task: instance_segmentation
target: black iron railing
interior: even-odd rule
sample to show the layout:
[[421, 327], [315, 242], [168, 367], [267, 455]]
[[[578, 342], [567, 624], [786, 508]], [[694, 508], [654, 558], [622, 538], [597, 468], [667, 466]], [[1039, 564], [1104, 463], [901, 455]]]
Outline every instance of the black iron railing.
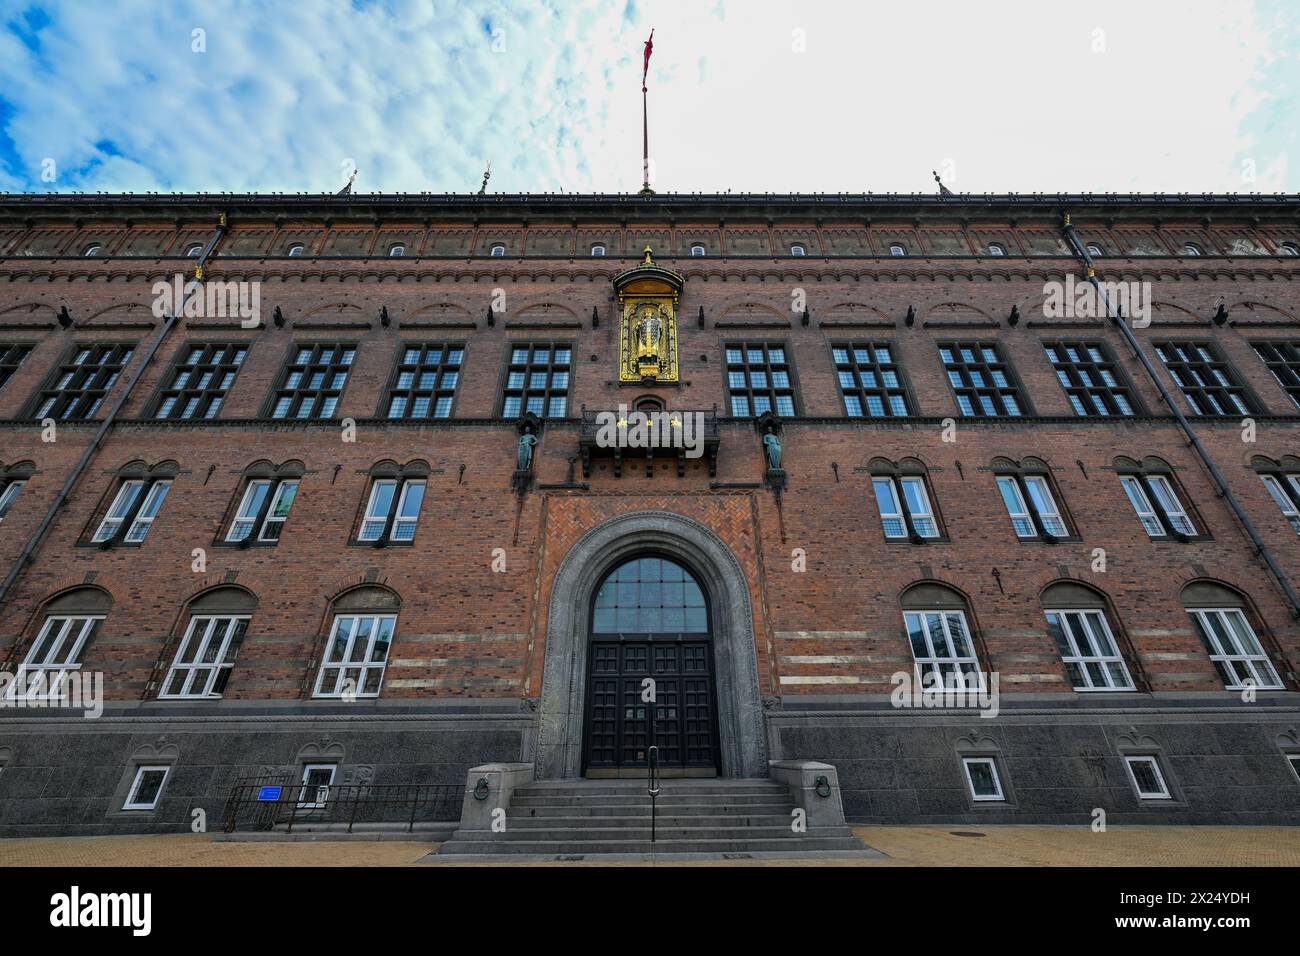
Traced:
[[405, 824], [408, 832], [413, 831], [416, 823], [459, 821], [464, 786], [429, 784], [393, 785], [356, 784], [319, 786], [300, 783], [291, 784], [261, 781], [239, 783], [233, 788], [225, 808], [223, 827], [225, 832], [274, 830], [281, 828], [290, 833], [296, 825], [346, 825], [346, 832], [352, 832], [354, 825]]

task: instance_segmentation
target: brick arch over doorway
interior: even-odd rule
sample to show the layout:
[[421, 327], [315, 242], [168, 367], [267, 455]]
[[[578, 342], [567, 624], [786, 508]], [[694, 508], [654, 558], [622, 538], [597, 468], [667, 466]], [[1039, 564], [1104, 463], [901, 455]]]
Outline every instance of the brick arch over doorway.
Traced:
[[711, 600], [722, 776], [732, 777], [762, 777], [767, 775], [766, 745], [749, 588], [740, 563], [717, 535], [696, 521], [670, 512], [633, 512], [606, 521], [583, 536], [568, 553], [554, 579], [551, 594], [538, 730], [536, 774], [539, 779], [577, 778], [581, 772], [590, 611], [593, 596], [605, 574], [621, 562], [649, 551], [677, 560], [695, 573]]

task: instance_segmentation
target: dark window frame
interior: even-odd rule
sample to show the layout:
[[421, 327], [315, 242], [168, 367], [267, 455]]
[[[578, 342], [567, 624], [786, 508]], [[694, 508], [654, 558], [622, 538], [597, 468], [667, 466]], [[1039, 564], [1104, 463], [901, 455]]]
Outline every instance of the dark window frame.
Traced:
[[[334, 421], [350, 381], [359, 349], [359, 343], [343, 341], [308, 341], [292, 343], [260, 416], [264, 420], [279, 422], [322, 421]], [[344, 370], [345, 377], [341, 388], [336, 390], [324, 384], [319, 388], [304, 388], [299, 385], [291, 386], [287, 383], [295, 370], [301, 370], [304, 377], [310, 376], [313, 369], [325, 368], [325, 375], [332, 377], [340, 369]], [[335, 402], [328, 416], [314, 415], [302, 418], [293, 412], [306, 395], [314, 395], [314, 413], [331, 395]], [[324, 349], [341, 353], [352, 350], [352, 361], [344, 364], [332, 356], [329, 363], [319, 362], [319, 356]], [[289, 402], [285, 416], [276, 416], [275, 411], [283, 397], [288, 397]], [[304, 349], [310, 350], [309, 360], [304, 363], [297, 360]]]
[[[801, 413], [800, 388], [791, 346], [787, 340], [771, 341], [756, 341], [730, 340], [723, 343], [722, 371], [727, 415], [734, 418], [755, 419], [763, 413], [754, 407], [755, 393], [769, 400], [769, 410], [780, 419], [798, 417]], [[754, 370], [765, 373], [769, 384], [756, 390], [751, 382]], [[743, 392], [749, 413], [742, 415], [736, 413], [732, 398], [739, 397]], [[733, 371], [741, 371], [745, 379], [745, 387], [732, 387], [730, 375]], [[763, 358], [761, 365], [750, 364], [749, 349], [762, 348]], [[785, 373], [789, 385], [779, 387], [772, 384], [774, 371]], [[790, 398], [791, 411], [783, 412], [778, 408], [777, 398]], [[742, 354], [740, 365], [733, 365], [728, 352], [738, 348]], [[772, 348], [780, 348], [784, 357], [782, 362], [773, 363], [771, 359]]]
[[[154, 397], [149, 404], [146, 417], [158, 421], [175, 421], [196, 422], [213, 420], [216, 416], [207, 414], [213, 400], [217, 400], [219, 413], [251, 349], [251, 342], [208, 342], [185, 343], [177, 352], [164, 380], [159, 384]], [[219, 382], [227, 373], [232, 376], [229, 384], [216, 387], [190, 388], [194, 376], [208, 369]], [[240, 361], [211, 362], [211, 357], [219, 348], [222, 355], [242, 349], [244, 354]], [[187, 416], [172, 413], [184, 409], [189, 399], [197, 399], [196, 411], [201, 407], [204, 414]], [[183, 387], [175, 388], [176, 378], [187, 369], [189, 377]], [[200, 350], [200, 359], [197, 363], [188, 361], [196, 349]], [[165, 416], [160, 414], [169, 398], [174, 399]]]
[[[1072, 409], [1080, 418], [1131, 418], [1145, 413], [1144, 409], [1126, 373], [1105, 342], [1098, 340], [1044, 339], [1042, 343], [1044, 356], [1052, 367], [1057, 381], [1070, 400]], [[1073, 400], [1077, 399], [1085, 408], [1089, 404], [1083, 400], [1088, 397], [1094, 397], [1099, 393], [1104, 395], [1107, 414], [1103, 415], [1093, 408], [1081, 413]], [[1118, 383], [1114, 386], [1106, 385], [1101, 377], [1102, 371], [1108, 371]], [[1084, 385], [1079, 372], [1087, 372], [1100, 384]], [[1115, 398], [1116, 393], [1120, 393], [1129, 406], [1129, 412], [1123, 412]], [[1070, 360], [1064, 351], [1071, 349], [1080, 355], [1088, 355], [1087, 359]], [[1090, 349], [1096, 349], [1102, 356], [1101, 361], [1091, 358]], [[1070, 386], [1061, 381], [1062, 371], [1072, 380]], [[1058, 356], [1054, 359], [1050, 350], [1054, 350]]]
[[[537, 341], [530, 339], [507, 341], [497, 405], [499, 417], [513, 420], [523, 416], [528, 410], [528, 400], [539, 395], [542, 399], [542, 413], [533, 412], [538, 418], [562, 420], [571, 417], [571, 400], [573, 393], [576, 364], [574, 360], [574, 344], [570, 341]], [[537, 388], [530, 385], [531, 376], [544, 368], [548, 382], [544, 388]], [[553, 399], [563, 396], [565, 404], [563, 416], [550, 415], [550, 407]], [[568, 377], [566, 385], [561, 389], [552, 387], [556, 371], [566, 372]], [[543, 366], [534, 359], [538, 349], [548, 349], [548, 358]], [[522, 386], [510, 385], [510, 376], [518, 371], [524, 375]], [[521, 348], [527, 349], [527, 359], [521, 363], [514, 362], [515, 351]], [[520, 406], [517, 412], [507, 411], [507, 404], [511, 398], [519, 398]], [[556, 362], [556, 349], [568, 350], [568, 362]]]
[[[400, 343], [392, 372], [382, 394], [376, 416], [387, 421], [437, 421], [454, 418], [456, 399], [463, 376], [468, 347], [466, 342], [435, 342], [414, 341]], [[434, 369], [436, 381], [440, 384], [444, 374], [449, 371], [456, 371], [456, 382], [450, 390], [439, 387], [425, 388], [415, 387], [420, 376], [427, 373], [430, 368]], [[410, 411], [415, 401], [426, 397], [430, 399], [429, 415], [418, 417], [411, 415]], [[394, 398], [403, 397], [406, 401], [401, 415], [393, 416], [390, 412]], [[430, 366], [425, 360], [431, 349], [438, 349], [442, 357], [439, 362]], [[447, 414], [440, 416], [436, 414], [438, 403], [441, 398], [450, 399]], [[402, 374], [408, 371], [414, 376], [411, 387], [398, 387]], [[420, 353], [417, 363], [405, 363], [407, 351], [417, 348]], [[454, 366], [447, 360], [454, 349], [460, 352], [460, 361]]]
[[[1186, 403], [1195, 416], [1203, 418], [1231, 418], [1262, 414], [1264, 409], [1233, 364], [1227, 360], [1218, 344], [1208, 339], [1164, 340], [1152, 342], [1152, 347], [1174, 384], [1182, 394]], [[1189, 372], [1217, 368], [1230, 384], [1196, 385], [1185, 385], [1182, 379]], [[1229, 402], [1226, 406], [1231, 411], [1213, 412], [1200, 411], [1206, 397], [1216, 394], [1220, 397], [1235, 394], [1239, 395], [1246, 410], [1239, 410]], [[1199, 356], [1194, 360], [1168, 358], [1170, 349], [1197, 350], [1204, 349], [1215, 357], [1209, 360]]]
[[26, 342], [9, 342], [0, 344], [0, 390], [4, 387], [21, 367], [26, 358], [35, 350], [36, 343]]
[[[910, 383], [898, 359], [897, 343], [890, 341], [832, 341], [830, 345], [830, 355], [845, 415], [850, 418], [875, 419], [895, 419], [916, 417], [917, 406]], [[875, 415], [868, 412], [868, 397], [881, 398], [883, 407], [893, 409], [889, 400], [894, 394], [903, 399], [905, 411], [903, 415], [892, 414], [892, 410], [883, 415]], [[870, 370], [883, 384], [885, 371], [893, 372], [899, 384], [893, 387], [882, 385], [874, 387], [863, 386], [861, 372]], [[855, 384], [851, 390], [839, 380], [842, 372], [848, 372], [854, 376]], [[848, 402], [849, 397], [857, 398], [863, 411], [856, 415], [850, 410]], [[888, 349], [891, 362], [883, 364], [878, 360], [877, 350], [881, 348]], [[857, 352], [867, 348], [871, 359], [866, 365], [858, 361]], [[841, 362], [835, 355], [838, 350], [846, 351], [846, 362]]]
[[[1034, 412], [1024, 388], [1011, 363], [1006, 359], [1001, 343], [995, 340], [946, 340], [936, 342], [944, 372], [944, 378], [957, 404], [958, 412], [964, 417], [1022, 418], [1032, 416]], [[1004, 386], [994, 384], [974, 385], [970, 375], [972, 371], [981, 373], [988, 382], [994, 382], [993, 373], [999, 372], [1008, 384]], [[984, 410], [979, 398], [989, 393], [996, 400], [997, 411], [990, 413]], [[962, 349], [975, 349], [977, 360], [971, 364], [962, 357]], [[1016, 413], [1007, 412], [1006, 397], [1013, 397], [1018, 409]], [[950, 374], [955, 371], [961, 374], [963, 383], [960, 387], [953, 384]], [[972, 409], [980, 409], [969, 413], [962, 408], [962, 398], [969, 399]], [[992, 349], [996, 358], [990, 362], [984, 355], [984, 349]], [[952, 363], [943, 359], [944, 350], [955, 356]]]
[[[1254, 352], [1272, 375], [1275, 381], [1291, 399], [1300, 410], [1300, 340], [1278, 339], [1256, 339], [1248, 341]], [[1279, 354], [1277, 358], [1271, 359], [1264, 356], [1260, 351], [1261, 347], [1268, 348]], [[1284, 349], [1290, 351], [1290, 357], [1283, 353]], [[1280, 366], [1282, 373], [1278, 374]]]
[[[61, 360], [51, 371], [27, 403], [21, 417], [28, 420], [41, 420], [52, 418], [57, 421], [91, 421], [135, 355], [136, 342], [78, 342], [68, 349]], [[69, 375], [76, 376], [80, 370], [92, 367], [84, 361], [78, 363], [75, 358], [87, 350], [88, 358], [103, 354], [115, 360], [111, 362], [99, 361], [92, 365], [98, 370], [94, 387], [81, 386], [72, 390], [65, 386], [54, 387]], [[69, 407], [81, 407], [89, 395], [98, 395], [92, 406], [72, 418], [65, 414]], [[64, 397], [73, 394], [77, 395], [70, 403], [61, 401]], [[104, 372], [110, 372], [107, 382], [101, 381]], [[63, 408], [61, 414], [53, 414], [61, 403]], [[55, 405], [46, 408], [46, 403], [51, 400]]]

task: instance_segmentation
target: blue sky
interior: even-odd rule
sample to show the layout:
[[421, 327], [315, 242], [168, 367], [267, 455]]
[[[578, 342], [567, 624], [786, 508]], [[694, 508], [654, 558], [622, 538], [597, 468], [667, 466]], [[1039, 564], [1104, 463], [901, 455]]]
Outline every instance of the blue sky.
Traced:
[[895, 0], [780, 0], [433, 2], [426, 0], [259, 0], [0, 2], [0, 191], [334, 191], [355, 165], [359, 192], [475, 192], [489, 158], [494, 192], [636, 191], [641, 175], [640, 48], [652, 25], [656, 31], [650, 81], [652, 179], [658, 191], [931, 191], [933, 168], [957, 191], [1300, 191], [1300, 160], [1292, 161], [1300, 128], [1300, 5], [1291, 0], [1105, 0], [1099, 2]]

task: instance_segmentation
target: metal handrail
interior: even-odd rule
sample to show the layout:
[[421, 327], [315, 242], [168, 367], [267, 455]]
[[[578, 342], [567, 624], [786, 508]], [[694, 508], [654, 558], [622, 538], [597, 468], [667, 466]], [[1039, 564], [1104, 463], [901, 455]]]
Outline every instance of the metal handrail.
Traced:
[[223, 828], [227, 833], [242, 830], [269, 830], [284, 826], [286, 833], [301, 824], [346, 824], [349, 834], [357, 823], [405, 823], [409, 832], [413, 832], [415, 822], [453, 822], [458, 819], [464, 787], [456, 784], [409, 784], [405, 785], [335, 784], [321, 786], [272, 780], [260, 780], [255, 782], [241, 782], [233, 787], [225, 808]]
[[[652, 744], [647, 750], [648, 792], [651, 798], [651, 843], [656, 842], [657, 797], [660, 792], [660, 787], [658, 773], [658, 766], [659, 748]], [[653, 727], [653, 720], [650, 725]]]

